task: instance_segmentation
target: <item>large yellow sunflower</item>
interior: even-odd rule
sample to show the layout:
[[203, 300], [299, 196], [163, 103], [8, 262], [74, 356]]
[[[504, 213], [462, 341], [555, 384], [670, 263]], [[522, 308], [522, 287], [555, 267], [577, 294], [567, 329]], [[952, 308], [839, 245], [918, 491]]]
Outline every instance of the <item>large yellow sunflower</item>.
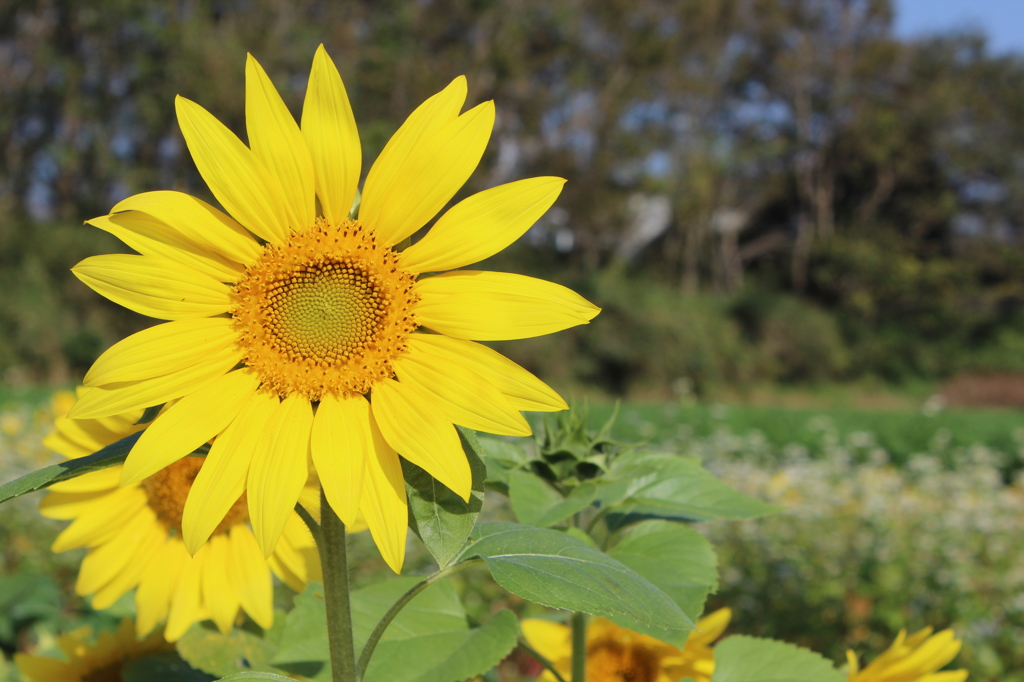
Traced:
[[[697, 629], [691, 632], [682, 650], [653, 638], [621, 627], [603, 618], [593, 619], [588, 625], [586, 635], [586, 682], [678, 682], [686, 677], [698, 682], [709, 682], [714, 670], [714, 656], [711, 644], [724, 632], [731, 618], [731, 609], [722, 608], [697, 621]], [[571, 628], [562, 624], [540, 619], [526, 619], [521, 622], [523, 634], [529, 644], [550, 662], [567, 681], [571, 682], [572, 657]], [[556, 682], [556, 677], [547, 670], [538, 678], [538, 682]]]
[[396, 248], [439, 213], [469, 177], [483, 154], [495, 120], [492, 101], [460, 114], [468, 89], [462, 76], [418, 107], [393, 136], [367, 174], [357, 219], [350, 219], [361, 168], [360, 143], [348, 98], [338, 71], [321, 45], [315, 55], [299, 127], [260, 65], [250, 55], [246, 67], [246, 121], [249, 147], [200, 106], [179, 96], [175, 106], [184, 138], [201, 175], [230, 216], [191, 196], [165, 190], [130, 197], [90, 223], [119, 237], [140, 254], [90, 257], [73, 268], [76, 275], [97, 292], [141, 314], [171, 321], [126, 338], [101, 356], [84, 379], [89, 388], [70, 414], [76, 418], [100, 418], [178, 399], [142, 436], [125, 463], [121, 484], [140, 482], [219, 435], [185, 505], [182, 527], [186, 548], [196, 553], [244, 489], [257, 541], [265, 556], [271, 555], [313, 465], [330, 504], [348, 525], [361, 509], [384, 559], [398, 572], [404, 559], [407, 510], [399, 453], [467, 500], [471, 489], [470, 469], [453, 424], [500, 434], [526, 435], [530, 430], [519, 410], [564, 410], [562, 398], [530, 373], [477, 341], [541, 336], [589, 321], [600, 310], [562, 285], [515, 274], [463, 270], [422, 277], [477, 262], [510, 245], [556, 200], [564, 180], [547, 177], [526, 179], [481, 192], [451, 207], [418, 242], [401, 251]]
[[851, 650], [846, 651], [849, 665], [848, 682], [965, 682], [969, 676], [966, 669], [937, 672], [954, 659], [961, 649], [962, 643], [950, 628], [933, 635], [932, 627], [927, 627], [908, 637], [906, 630], [901, 630], [893, 644], [865, 668], [861, 669], [856, 654]]
[[136, 639], [135, 630], [130, 619], [124, 619], [115, 633], [101, 632], [95, 643], [91, 642], [92, 631], [87, 626], [58, 637], [58, 645], [66, 657], [66, 661], [46, 657], [20, 653], [15, 654], [14, 660], [26, 682], [102, 682], [122, 679], [121, 670], [131, 660], [174, 649], [158, 632], [140, 641]]
[[[51, 486], [40, 505], [41, 513], [52, 518], [73, 521], [55, 540], [52, 549], [57, 552], [88, 546], [76, 584], [76, 592], [82, 596], [91, 595], [94, 608], [105, 609], [134, 587], [138, 634], [144, 636], [165, 620], [167, 640], [175, 641], [196, 621], [211, 618], [225, 634], [232, 628], [240, 608], [265, 629], [273, 623], [271, 571], [298, 592], [302, 590], [307, 580], [321, 580], [319, 560], [311, 534], [294, 510], [286, 520], [282, 536], [269, 560], [262, 556], [249, 525], [245, 498], [236, 498], [213, 530], [210, 540], [191, 557], [183, 544], [181, 523], [186, 497], [195, 477], [206, 468], [202, 457], [185, 457], [143, 481], [118, 487], [123, 467], [115, 466]], [[135, 423], [143, 414], [141, 410], [96, 420], [57, 419], [55, 431], [43, 441], [50, 448], [70, 458], [82, 457], [143, 428]], [[302, 503], [318, 515], [319, 490], [315, 485], [303, 488]]]

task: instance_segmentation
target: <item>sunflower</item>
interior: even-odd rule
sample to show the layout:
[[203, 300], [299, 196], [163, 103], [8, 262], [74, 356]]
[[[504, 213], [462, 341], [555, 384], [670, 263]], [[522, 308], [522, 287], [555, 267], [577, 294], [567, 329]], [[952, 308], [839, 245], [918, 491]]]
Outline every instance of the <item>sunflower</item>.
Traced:
[[[282, 537], [270, 559], [264, 559], [249, 526], [245, 497], [237, 497], [213, 530], [210, 540], [191, 557], [182, 541], [182, 518], [186, 497], [194, 479], [207, 468], [203, 457], [187, 457], [175, 462], [141, 482], [118, 487], [121, 465], [87, 474], [52, 486], [39, 505], [42, 515], [73, 522], [57, 536], [52, 549], [57, 552], [88, 546], [76, 584], [76, 593], [90, 596], [95, 609], [105, 609], [134, 587], [138, 634], [142, 637], [166, 620], [165, 638], [175, 642], [195, 621], [211, 618], [222, 632], [229, 632], [241, 608], [258, 624], [267, 629], [273, 622], [271, 571], [296, 591], [301, 591], [307, 580], [321, 580], [318, 556], [311, 534], [294, 511], [286, 521]], [[55, 430], [44, 441], [46, 446], [71, 459], [88, 455], [145, 427], [136, 424], [143, 412], [137, 411], [96, 420], [56, 419]], [[318, 514], [318, 487], [305, 486], [302, 504]]]
[[932, 627], [927, 627], [908, 637], [905, 629], [901, 630], [893, 644], [865, 668], [860, 669], [856, 654], [851, 650], [846, 651], [849, 664], [848, 682], [965, 682], [969, 673], [965, 670], [936, 672], [954, 659], [963, 644], [957, 640], [953, 631], [948, 629], [933, 635]]
[[27, 682], [101, 682], [109, 680], [121, 680], [121, 670], [125, 664], [138, 658], [174, 649], [158, 631], [141, 640], [136, 639], [135, 628], [131, 620], [126, 618], [115, 633], [101, 632], [93, 645], [91, 628], [84, 627], [58, 637], [57, 641], [67, 660], [17, 653], [14, 657], [16, 665]]
[[362, 511], [381, 554], [396, 572], [404, 561], [407, 507], [399, 453], [467, 501], [471, 490], [470, 467], [453, 424], [498, 434], [529, 435], [521, 410], [565, 410], [565, 402], [539, 379], [478, 341], [534, 337], [588, 322], [600, 310], [563, 286], [517, 274], [456, 269], [479, 261], [505, 248], [527, 230], [557, 198], [564, 180], [548, 177], [526, 179], [485, 190], [450, 207], [417, 243], [399, 248], [446, 205], [477, 167], [495, 122], [492, 101], [460, 114], [468, 92], [464, 76], [418, 106], [390, 140], [365, 177], [357, 218], [351, 217], [361, 170], [360, 144], [352, 112], [339, 72], [321, 45], [315, 54], [299, 126], [260, 65], [249, 55], [246, 66], [246, 145], [198, 104], [179, 96], [175, 101], [179, 125], [198, 170], [228, 215], [198, 199], [178, 192], [158, 191], [132, 196], [89, 223], [118, 237], [142, 255], [115, 254], [88, 258], [72, 269], [80, 280], [111, 300], [144, 315], [167, 320], [115, 344], [96, 361], [84, 380], [89, 389], [71, 411], [74, 418], [101, 418], [178, 399], [142, 436], [126, 460], [120, 483], [139, 483], [218, 435], [185, 505], [182, 526], [186, 549], [196, 553], [244, 489], [256, 539], [265, 556], [272, 553], [312, 466], [317, 472], [327, 500], [347, 525]]
[[[604, 618], [596, 618], [588, 624], [586, 636], [587, 643], [586, 682], [677, 682], [684, 678], [690, 678], [696, 682], [709, 682], [714, 669], [714, 657], [710, 644], [720, 636], [727, 626], [731, 617], [731, 610], [724, 607], [699, 620], [682, 650], [653, 638], [618, 626]], [[571, 628], [565, 625], [541, 619], [526, 619], [521, 622], [522, 632], [530, 646], [547, 659], [567, 681], [571, 682], [572, 661]], [[547, 670], [538, 678], [538, 682], [556, 682], [556, 677]]]

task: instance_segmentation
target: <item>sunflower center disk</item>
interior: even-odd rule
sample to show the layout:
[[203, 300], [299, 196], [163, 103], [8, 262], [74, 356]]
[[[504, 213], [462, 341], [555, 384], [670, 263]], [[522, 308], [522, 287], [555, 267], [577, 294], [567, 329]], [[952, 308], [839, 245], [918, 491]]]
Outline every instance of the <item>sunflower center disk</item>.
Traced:
[[236, 305], [233, 315], [241, 344], [246, 350], [245, 363], [260, 372], [264, 385], [283, 397], [296, 393], [315, 401], [327, 394], [340, 396], [369, 391], [373, 384], [392, 377], [391, 359], [405, 350], [405, 339], [416, 327], [411, 311], [413, 275], [397, 268], [397, 254], [389, 248], [380, 248], [357, 222], [349, 222], [337, 227], [320, 218], [312, 229], [295, 235], [284, 245], [268, 245], [259, 259], [249, 267], [246, 277], [236, 285], [233, 295]]
[[[184, 457], [153, 475], [143, 481], [142, 487], [147, 495], [149, 505], [161, 521], [180, 535], [182, 531], [182, 518], [186, 499], [194, 481], [205, 460], [199, 457]], [[248, 521], [248, 513], [245, 493], [234, 503], [213, 533], [227, 532], [234, 525]]]
[[597, 641], [588, 646], [587, 659], [587, 679], [597, 682], [656, 682], [659, 671], [659, 658], [654, 652], [638, 643], [624, 643], [609, 639]]

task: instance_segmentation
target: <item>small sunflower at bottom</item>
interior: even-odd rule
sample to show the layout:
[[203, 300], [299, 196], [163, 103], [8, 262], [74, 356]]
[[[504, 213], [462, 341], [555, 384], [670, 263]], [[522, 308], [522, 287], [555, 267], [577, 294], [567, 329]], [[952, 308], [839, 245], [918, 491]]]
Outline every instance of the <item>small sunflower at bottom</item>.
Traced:
[[966, 669], [936, 672], [955, 658], [961, 649], [962, 643], [950, 628], [933, 635], [932, 627], [927, 627], [907, 637], [906, 630], [901, 630], [893, 644], [866, 667], [861, 670], [856, 654], [851, 650], [846, 651], [849, 664], [848, 682], [964, 682], [969, 677]]
[[[586, 672], [587, 682], [678, 682], [684, 678], [690, 678], [697, 682], [709, 682], [714, 669], [714, 655], [710, 644], [722, 634], [731, 619], [731, 609], [722, 608], [700, 619], [681, 650], [656, 639], [618, 626], [603, 618], [592, 619], [587, 628], [587, 649]], [[526, 619], [520, 624], [527, 643], [551, 663], [568, 682], [574, 682], [571, 678], [572, 659], [571, 628], [565, 625], [541, 619]], [[537, 682], [556, 682], [555, 676], [548, 670], [539, 677]]]
[[15, 663], [26, 682], [116, 682], [122, 680], [122, 667], [136, 659], [174, 649], [158, 631], [141, 640], [136, 639], [135, 628], [131, 620], [126, 618], [115, 633], [102, 632], [92, 644], [92, 629], [87, 627], [77, 629], [57, 638], [58, 645], [66, 657], [66, 661], [48, 657], [19, 653], [14, 656]]
[[[76, 581], [76, 593], [91, 596], [94, 609], [106, 609], [134, 587], [138, 635], [144, 636], [166, 620], [165, 638], [175, 642], [195, 621], [211, 618], [223, 633], [230, 630], [242, 608], [260, 627], [271, 627], [273, 618], [271, 571], [296, 591], [301, 591], [307, 580], [320, 580], [319, 560], [312, 536], [296, 512], [291, 514], [273, 554], [265, 560], [251, 531], [243, 492], [238, 489], [234, 503], [216, 527], [209, 541], [191, 557], [182, 540], [181, 522], [186, 496], [206, 460], [201, 457], [184, 457], [140, 482], [118, 487], [122, 466], [115, 466], [55, 484], [40, 503], [40, 512], [47, 517], [73, 521], [56, 539], [51, 549], [61, 552], [81, 547], [89, 548]], [[71, 459], [86, 456], [146, 427], [136, 423], [144, 413], [137, 411], [97, 420], [56, 419], [55, 430], [43, 441], [47, 447]], [[307, 484], [300, 502], [315, 515], [319, 514], [319, 488]]]

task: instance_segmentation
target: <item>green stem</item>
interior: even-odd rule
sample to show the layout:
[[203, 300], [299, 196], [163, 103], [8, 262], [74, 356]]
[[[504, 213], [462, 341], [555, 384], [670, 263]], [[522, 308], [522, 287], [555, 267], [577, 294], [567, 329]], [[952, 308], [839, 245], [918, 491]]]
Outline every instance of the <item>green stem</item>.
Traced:
[[567, 682], [561, 674], [548, 659], [533, 648], [526, 642], [520, 638], [519, 646], [534, 658], [547, 670], [556, 678], [557, 682]]
[[474, 558], [459, 563], [444, 569], [430, 576], [411, 588], [397, 601], [390, 608], [381, 619], [369, 637], [359, 658], [357, 666], [357, 671], [359, 678], [365, 673], [371, 657], [380, 639], [387, 628], [405, 605], [421, 592], [432, 584], [453, 574], [484, 561], [480, 558]]
[[335, 513], [321, 489], [321, 516], [319, 549], [323, 576], [332, 677], [334, 682], [357, 682], [350, 605], [350, 591], [347, 561], [345, 526]]
[[585, 682], [586, 656], [586, 615], [580, 612], [574, 612], [571, 618], [572, 634], [572, 675], [571, 682]]

